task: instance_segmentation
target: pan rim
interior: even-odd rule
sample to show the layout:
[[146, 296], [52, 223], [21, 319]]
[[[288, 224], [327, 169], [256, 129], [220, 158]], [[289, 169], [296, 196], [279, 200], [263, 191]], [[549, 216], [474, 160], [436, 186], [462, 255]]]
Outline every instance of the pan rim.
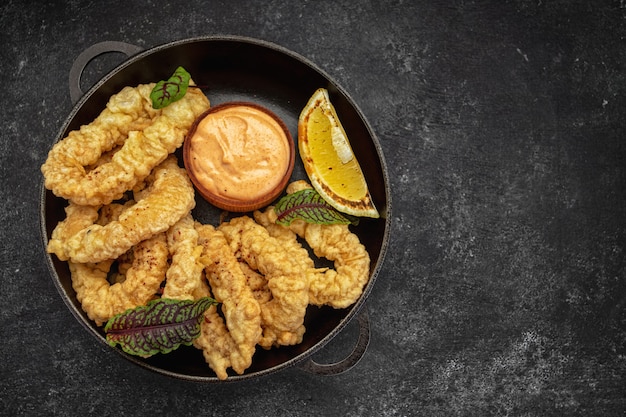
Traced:
[[[280, 45], [261, 39], [235, 35], [207, 35], [182, 39], [154, 46], [138, 53], [127, 59], [105, 75], [88, 90], [73, 106], [50, 146], [61, 140], [62, 136], [83, 106], [98, 89], [115, 75], [131, 65], [156, 52], [192, 43], [221, 41], [250, 44], [276, 51], [300, 62], [323, 77], [346, 98], [366, 128], [380, 162], [386, 202], [381, 214], [384, 221], [384, 226], [380, 252], [371, 272], [369, 280], [357, 302], [348, 308], [348, 312], [328, 334], [308, 349], [292, 358], [269, 368], [239, 375], [231, 375], [225, 380], [220, 380], [215, 376], [203, 376], [189, 375], [160, 368], [125, 353], [118, 349], [112, 349], [124, 358], [144, 368], [166, 376], [196, 382], [236, 382], [269, 375], [301, 363], [324, 347], [364, 308], [367, 299], [382, 268], [390, 240], [392, 200], [388, 169], [378, 138], [362, 111], [345, 89], [325, 71], [303, 56]], [[87, 323], [62, 286], [58, 272], [54, 265], [51, 254], [46, 252], [47, 238], [46, 200], [49, 195], [42, 178], [40, 182], [40, 230], [47, 266], [58, 292], [74, 317], [100, 342], [108, 346], [105, 339]]]

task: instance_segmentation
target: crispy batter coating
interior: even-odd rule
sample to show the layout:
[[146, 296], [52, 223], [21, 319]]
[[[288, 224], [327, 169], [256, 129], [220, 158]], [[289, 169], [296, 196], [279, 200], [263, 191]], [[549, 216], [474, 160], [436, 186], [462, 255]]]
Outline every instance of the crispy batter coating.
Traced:
[[205, 311], [204, 320], [201, 324], [201, 333], [199, 337], [195, 339], [193, 343], [195, 347], [202, 350], [205, 360], [217, 375], [218, 379], [223, 380], [228, 378], [227, 369], [232, 366], [232, 361], [238, 353], [236, 344], [230, 335], [226, 326], [215, 305], [213, 305]]
[[109, 259], [115, 259], [127, 251], [134, 245], [154, 235], [165, 231], [189, 212], [195, 205], [194, 192], [193, 187], [184, 169], [179, 167], [175, 156], [172, 155], [156, 168], [147, 180], [148, 187], [135, 204], [123, 210], [118, 219], [105, 225], [93, 224], [80, 230], [72, 235], [59, 240], [60, 233], [53, 234], [48, 246], [48, 252], [56, 254], [60, 260], [70, 260], [76, 263], [94, 263]]
[[222, 232], [209, 225], [202, 225], [197, 222], [196, 227], [200, 236], [199, 241], [203, 248], [201, 259], [205, 266], [205, 272], [215, 299], [221, 303], [221, 311], [225, 320], [216, 315], [216, 311], [208, 311], [205, 315], [205, 320], [202, 325], [202, 335], [195, 341], [195, 346], [201, 349], [210, 367], [215, 371], [219, 378], [225, 377], [227, 368], [230, 367], [240, 375], [251, 365], [256, 346], [261, 336], [261, 309], [251, 290], [247, 284], [247, 279], [241, 269], [238, 261], [229, 246]]
[[[155, 84], [144, 84], [133, 88], [127, 87], [111, 97], [105, 109], [93, 122], [69, 133], [67, 137], [54, 145], [41, 169], [45, 179], [45, 186], [58, 196], [82, 205], [98, 205], [107, 204], [122, 197], [124, 193], [148, 176], [152, 170], [183, 143], [185, 135], [196, 117], [209, 108], [209, 101], [198, 88], [190, 88], [184, 97], [161, 110], [152, 109], [149, 95]], [[102, 155], [118, 146], [122, 147], [108, 158], [99, 161]]]
[[316, 279], [318, 272], [315, 267], [315, 262], [310, 256], [308, 251], [298, 240], [298, 235], [288, 228], [281, 225], [275, 224], [276, 218], [274, 210], [266, 210], [264, 213], [258, 210], [253, 213], [254, 220], [264, 227], [268, 231], [269, 235], [278, 240], [285, 251], [289, 253], [293, 261], [298, 263], [306, 275], [309, 286], [309, 304], [320, 305], [324, 303], [317, 303], [315, 296], [310, 290], [310, 284], [312, 280]]
[[241, 270], [246, 278], [247, 284], [251, 291], [254, 297], [260, 304], [264, 304], [269, 301], [272, 297], [271, 291], [269, 288], [267, 280], [264, 276], [257, 271], [253, 270], [247, 263], [240, 261], [239, 266]]
[[[272, 235], [280, 239], [285, 247], [294, 247], [290, 250], [298, 250], [299, 243], [295, 241], [295, 236], [290, 236], [290, 232], [305, 239], [317, 257], [324, 258], [334, 262], [335, 269], [325, 268], [309, 269], [309, 299], [311, 304], [318, 305], [327, 305], [337, 308], [345, 308], [355, 303], [362, 293], [363, 289], [369, 278], [370, 258], [365, 248], [360, 242], [357, 236], [350, 231], [347, 225], [323, 225], [307, 223], [301, 220], [294, 220], [289, 227], [275, 225], [276, 217], [273, 207], [269, 207], [265, 212], [258, 211], [254, 213], [256, 221], [265, 226]], [[287, 192], [292, 193], [310, 186], [303, 181], [297, 181], [289, 185]], [[308, 263], [303, 257], [299, 257], [302, 262]]]
[[56, 253], [60, 260], [67, 260], [67, 257], [61, 258], [58, 254], [64, 253], [64, 242], [71, 237], [95, 223], [98, 219], [99, 215], [98, 211], [100, 207], [94, 206], [82, 206], [70, 202], [65, 209], [66, 216], [64, 220], [59, 222], [53, 231], [47, 246], [47, 253]]
[[266, 349], [275, 346], [297, 344], [301, 342], [305, 329], [304, 324], [304, 318], [309, 301], [308, 292], [308, 281], [306, 273], [301, 264], [282, 246], [280, 241], [270, 236], [266, 229], [247, 216], [235, 218], [219, 226], [218, 230], [223, 232], [231, 247], [251, 268], [257, 270], [266, 277], [268, 287], [272, 294], [272, 299], [265, 303], [261, 304], [261, 313], [263, 334], [258, 344]]
[[329, 305], [335, 308], [345, 308], [355, 303], [361, 295], [364, 287], [369, 279], [370, 258], [365, 248], [360, 242], [357, 236], [350, 231], [347, 225], [326, 225], [312, 224], [297, 220], [291, 224], [290, 229], [306, 240], [316, 256], [330, 260], [334, 262], [335, 269], [317, 269], [315, 274], [310, 279], [309, 295], [313, 305]]
[[187, 214], [166, 232], [168, 245], [171, 257], [171, 265], [167, 271], [166, 276], [166, 284], [163, 290], [162, 298], [166, 298], [183, 300], [184, 299], [197, 299], [209, 295], [209, 289], [203, 274], [203, 264], [200, 263], [200, 257], [202, 253], [202, 247], [198, 242], [198, 233], [194, 226], [194, 221], [191, 214]]
[[123, 280], [111, 285], [107, 278], [114, 261], [108, 260], [97, 263], [88, 263], [82, 264], [69, 262], [73, 287], [84, 311], [97, 325], [101, 325], [115, 315], [123, 312], [128, 309], [143, 305], [155, 297], [165, 276], [168, 265], [168, 251], [164, 232], [142, 242], [132, 248], [132, 260]]

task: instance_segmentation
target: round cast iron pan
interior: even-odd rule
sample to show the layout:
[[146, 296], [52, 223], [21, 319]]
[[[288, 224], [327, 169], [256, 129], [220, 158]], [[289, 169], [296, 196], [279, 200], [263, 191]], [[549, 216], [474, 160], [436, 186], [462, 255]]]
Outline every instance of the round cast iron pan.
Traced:
[[[382, 215], [380, 219], [361, 219], [360, 224], [353, 229], [367, 249], [371, 258], [370, 279], [358, 301], [346, 310], [309, 306], [305, 320], [306, 332], [303, 342], [296, 346], [276, 348], [269, 350], [257, 349], [251, 367], [242, 375], [230, 374], [228, 381], [237, 381], [269, 374], [294, 365], [308, 371], [320, 374], [334, 374], [346, 371], [356, 364], [365, 352], [369, 341], [369, 321], [366, 309], [362, 308], [380, 270], [388, 246], [391, 214], [390, 193], [387, 171], [380, 145], [374, 133], [355, 103], [343, 89], [319, 68], [301, 56], [274, 44], [244, 37], [221, 36], [188, 39], [174, 42], [143, 51], [135, 46], [118, 42], [102, 42], [87, 49], [77, 58], [70, 72], [70, 94], [75, 105], [56, 137], [58, 142], [71, 131], [91, 122], [103, 109], [109, 98], [124, 87], [167, 79], [179, 65], [190, 72], [196, 84], [201, 85], [213, 105], [231, 101], [250, 101], [269, 108], [283, 120], [296, 141], [298, 116], [312, 94], [319, 87], [327, 88], [366, 177], [374, 202]], [[200, 351], [192, 347], [182, 347], [172, 353], [144, 359], [116, 351], [130, 361], [153, 371], [173, 377], [202, 382], [215, 382], [219, 380], [205, 362]], [[87, 318], [76, 298], [67, 264], [50, 255], [45, 255], [54, 282], [68, 307], [81, 324], [102, 343], [106, 343], [103, 331]], [[359, 333], [353, 352], [345, 359], [333, 364], [318, 364], [310, 356], [324, 346], [354, 318], [358, 318]], [[96, 56], [113, 51], [122, 52], [130, 57], [105, 76], [84, 94], [81, 90], [80, 78], [87, 64]], [[42, 239], [45, 246], [56, 224], [64, 218], [65, 200], [56, 197], [42, 186], [40, 210]], [[192, 215], [200, 221], [218, 224], [220, 211], [197, 197], [197, 205]], [[301, 162], [298, 157], [292, 179], [307, 179]]]

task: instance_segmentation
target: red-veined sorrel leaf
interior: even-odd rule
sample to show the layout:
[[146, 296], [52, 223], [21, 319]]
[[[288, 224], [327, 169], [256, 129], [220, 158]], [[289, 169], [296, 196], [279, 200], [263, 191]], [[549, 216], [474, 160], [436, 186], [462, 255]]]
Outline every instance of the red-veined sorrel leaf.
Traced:
[[168, 80], [159, 81], [153, 89], [150, 95], [152, 105], [154, 109], [160, 109], [182, 98], [186, 93], [191, 76], [183, 67], [178, 67], [173, 74]]
[[286, 195], [278, 201], [274, 208], [277, 215], [276, 224], [289, 225], [294, 219], [301, 219], [309, 223], [322, 224], [355, 224], [359, 221], [352, 216], [350, 216], [340, 213], [329, 204], [313, 189], [305, 189], [294, 193]]
[[218, 303], [213, 299], [206, 296], [195, 301], [191, 300], [158, 299], [115, 316], [108, 321], [104, 329], [107, 342], [112, 346], [119, 344], [124, 351], [129, 354], [147, 357], [159, 353], [167, 353], [176, 349], [181, 345], [190, 345], [200, 334], [200, 327], [204, 311], [212, 305]]

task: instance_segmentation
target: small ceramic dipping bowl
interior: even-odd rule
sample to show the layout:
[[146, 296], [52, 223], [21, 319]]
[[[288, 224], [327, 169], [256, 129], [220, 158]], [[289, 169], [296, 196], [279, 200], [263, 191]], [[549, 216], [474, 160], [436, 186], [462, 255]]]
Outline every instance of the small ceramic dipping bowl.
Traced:
[[257, 104], [249, 102], [228, 102], [211, 108], [197, 118], [188, 133], [183, 146], [183, 160], [189, 176], [199, 194], [212, 205], [231, 212], [248, 212], [267, 206], [283, 192], [291, 176], [295, 162], [295, 144], [289, 131], [282, 120], [271, 111]]

